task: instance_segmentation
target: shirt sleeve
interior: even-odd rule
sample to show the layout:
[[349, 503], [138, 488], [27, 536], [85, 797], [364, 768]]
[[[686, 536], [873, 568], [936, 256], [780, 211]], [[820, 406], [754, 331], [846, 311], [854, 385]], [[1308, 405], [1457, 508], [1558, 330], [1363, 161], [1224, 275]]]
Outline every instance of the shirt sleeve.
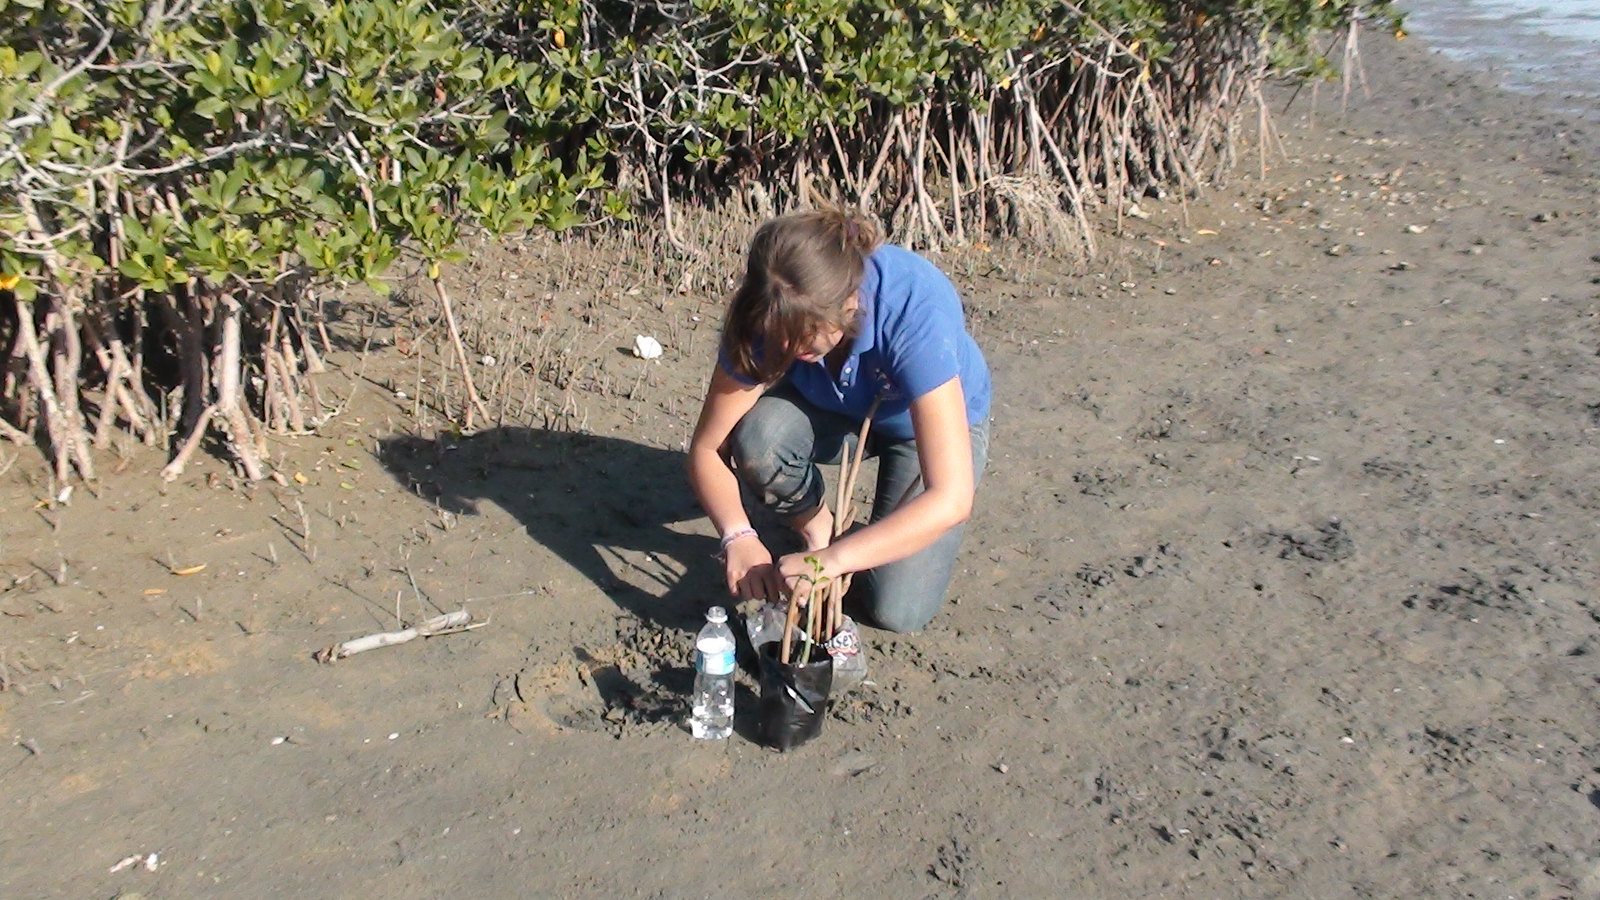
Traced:
[[718, 367], [726, 374], [737, 382], [748, 387], [755, 386], [759, 383], [750, 379], [735, 370], [731, 362], [724, 351], [719, 348], [717, 359]]
[[962, 308], [954, 286], [928, 262], [926, 271], [910, 285], [912, 293], [894, 322], [886, 323], [885, 333], [881, 338], [891, 378], [910, 400], [914, 400], [945, 384], [960, 374], [960, 344], [965, 331]]
[[[758, 386], [759, 382], [751, 379], [736, 370], [719, 341], [718, 354], [718, 364], [719, 368], [740, 384], [749, 387]], [[764, 351], [764, 338], [757, 338], [752, 349], [752, 355], [757, 365], [762, 364]]]

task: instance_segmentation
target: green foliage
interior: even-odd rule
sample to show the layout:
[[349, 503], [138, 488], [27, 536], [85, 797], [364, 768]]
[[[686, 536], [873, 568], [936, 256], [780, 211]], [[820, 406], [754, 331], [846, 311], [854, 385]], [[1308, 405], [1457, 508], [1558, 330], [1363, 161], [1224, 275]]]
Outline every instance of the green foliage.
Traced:
[[111, 234], [120, 238], [116, 273], [147, 290], [161, 292], [194, 277], [217, 286], [270, 283], [293, 271], [343, 281], [376, 281], [405, 245], [430, 258], [446, 256], [466, 225], [498, 232], [573, 225], [584, 194], [601, 186], [599, 171], [584, 158], [553, 158], [540, 143], [520, 144], [512, 135], [550, 133], [573, 108], [570, 85], [540, 68], [471, 43], [452, 24], [458, 9], [425, 0], [199, 2], [183, 15], [150, 0], [83, 5], [55, 0], [0, 0], [0, 16], [10, 22], [0, 50], [0, 176], [0, 272], [39, 283], [47, 253], [55, 253], [77, 278], [106, 277]]
[[604, 109], [589, 127], [611, 137], [620, 154], [617, 164], [672, 169], [686, 184], [701, 184], [729, 165], [746, 169], [746, 177], [764, 181], [833, 128], [846, 130], [882, 122], [896, 110], [935, 100], [957, 110], [985, 112], [1020, 78], [1069, 77], [1089, 58], [1117, 71], [1158, 75], [1181, 51], [1227, 53], [1206, 43], [1209, 33], [1238, 30], [1259, 38], [1279, 70], [1321, 75], [1330, 69], [1312, 41], [1360, 16], [1399, 22], [1388, 0], [882, 0], [699, 0], [615, 5], [594, 0], [551, 0], [520, 6], [525, 15], [538, 17], [538, 35], [518, 51], [564, 79], [599, 95]]
[[151, 0], [82, 5], [64, 0], [0, 0], [8, 26], [0, 52], [0, 285], [15, 276], [22, 291], [42, 282], [45, 256], [56, 254], [76, 277], [92, 280], [109, 275], [110, 234], [119, 236], [115, 273], [153, 292], [196, 278], [215, 284], [270, 283], [290, 272], [372, 284], [407, 245], [428, 258], [446, 257], [465, 226], [504, 231], [570, 227], [593, 213], [625, 215], [628, 207], [607, 192], [608, 181], [630, 166], [672, 177], [679, 190], [732, 172], [763, 179], [820, 140], [827, 129], [869, 129], [889, 112], [936, 98], [948, 108], [984, 112], [1019, 78], [1038, 78], [1090, 57], [1124, 71], [1160, 69], [1180, 44], [1220, 22], [1257, 31], [1282, 69], [1321, 74], [1327, 67], [1311, 40], [1359, 14], [1395, 18], [1389, 3], [1350, 0], [730, 0], [613, 4], [590, 0], [202, 0], [180, 15]]

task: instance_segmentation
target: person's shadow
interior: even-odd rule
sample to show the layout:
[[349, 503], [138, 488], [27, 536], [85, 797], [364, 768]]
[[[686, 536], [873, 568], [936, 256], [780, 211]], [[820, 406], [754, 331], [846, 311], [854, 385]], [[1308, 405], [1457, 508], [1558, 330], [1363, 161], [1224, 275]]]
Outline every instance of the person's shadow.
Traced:
[[[637, 650], [650, 662], [648, 677], [609, 665], [592, 666], [589, 672], [597, 702], [548, 712], [559, 726], [618, 732], [627, 727], [681, 722], [693, 681], [689, 647], [710, 605], [731, 605], [718, 565], [710, 559], [718, 548], [716, 539], [667, 527], [703, 516], [686, 482], [684, 454], [620, 439], [523, 427], [500, 427], [466, 437], [443, 433], [433, 439], [407, 434], [380, 442], [380, 462], [408, 491], [450, 513], [474, 516], [483, 502], [497, 505], [521, 523], [533, 541], [549, 549], [597, 586], [640, 625]], [[754, 710], [754, 700], [741, 685], [737, 706]], [[748, 716], [739, 716], [738, 730], [749, 736]], [[509, 688], [522, 702], [532, 702], [515, 683]], [[586, 650], [574, 647], [574, 654], [588, 666]], [[743, 643], [744, 630], [734, 618], [734, 631]], [[656, 587], [649, 591], [618, 575]]]

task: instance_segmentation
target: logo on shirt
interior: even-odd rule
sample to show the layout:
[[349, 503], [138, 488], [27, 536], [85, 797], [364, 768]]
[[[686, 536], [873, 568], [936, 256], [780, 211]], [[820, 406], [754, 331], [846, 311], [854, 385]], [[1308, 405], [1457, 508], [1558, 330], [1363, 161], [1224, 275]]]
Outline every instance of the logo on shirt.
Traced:
[[891, 402], [897, 400], [904, 399], [904, 395], [893, 382], [886, 371], [880, 367], [875, 369], [873, 374], [877, 387], [877, 396], [880, 402]]

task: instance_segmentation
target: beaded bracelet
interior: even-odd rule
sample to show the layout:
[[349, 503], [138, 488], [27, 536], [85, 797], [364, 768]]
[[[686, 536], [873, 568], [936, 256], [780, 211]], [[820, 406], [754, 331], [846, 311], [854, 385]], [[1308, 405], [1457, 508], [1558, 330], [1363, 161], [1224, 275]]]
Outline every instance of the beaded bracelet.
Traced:
[[721, 538], [718, 557], [725, 557], [728, 546], [735, 541], [742, 538], [747, 537], [757, 536], [758, 534], [756, 530], [750, 527], [746, 527], [729, 532]]

